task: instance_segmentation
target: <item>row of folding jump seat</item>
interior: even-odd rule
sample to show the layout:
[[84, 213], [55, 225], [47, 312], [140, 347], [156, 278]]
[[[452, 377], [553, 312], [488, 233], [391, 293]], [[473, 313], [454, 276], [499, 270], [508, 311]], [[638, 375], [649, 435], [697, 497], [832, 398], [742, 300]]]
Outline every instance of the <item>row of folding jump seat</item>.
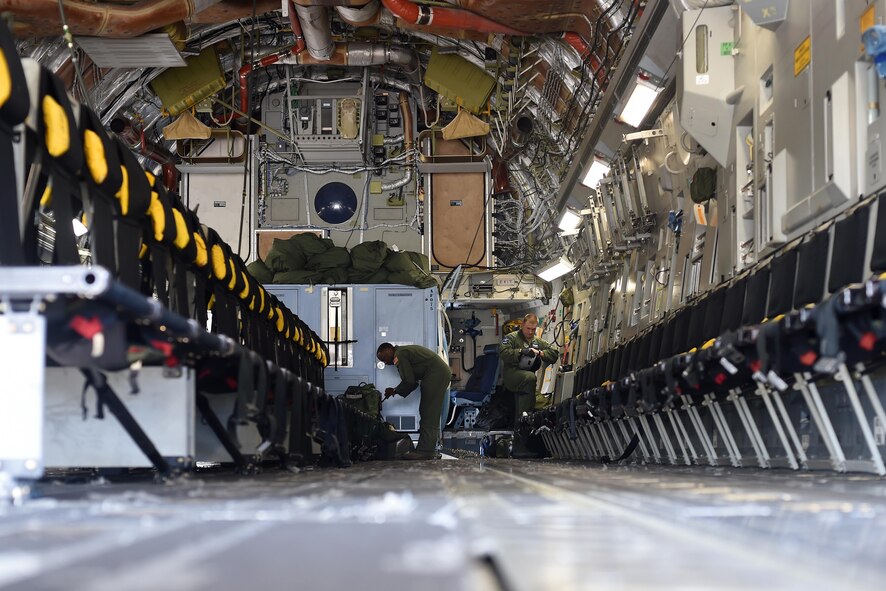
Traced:
[[[0, 163], [7, 175], [0, 192], [0, 263], [3, 267], [0, 297], [6, 306], [0, 320], [8, 329], [4, 350], [17, 352], [1, 361], [4, 376], [16, 372], [23, 387], [21, 408], [4, 416], [17, 429], [0, 434], [3, 472], [14, 479], [39, 478], [46, 466], [59, 468], [134, 464], [126, 453], [114, 453], [116, 437], [122, 434], [141, 459], [166, 474], [185, 469], [202, 459], [227, 461], [246, 469], [265, 459], [314, 462], [317, 448], [329, 455], [342, 455], [340, 450], [327, 451], [338, 439], [328, 432], [347, 425], [350, 413], [324, 391], [324, 372], [329, 354], [325, 342], [247, 272], [245, 264], [212, 229], [202, 224], [169, 185], [143, 169], [127, 145], [109, 135], [96, 112], [69, 97], [61, 80], [34, 60], [20, 59], [9, 31], [0, 22]], [[89, 390], [95, 393], [94, 416], [101, 419], [108, 409], [120, 425], [109, 428], [86, 420]], [[196, 425], [211, 433], [214, 442], [201, 454], [194, 433]], [[380, 422], [377, 417], [356, 417], [359, 421]]]
[[886, 342], [886, 282], [879, 279], [886, 270], [886, 196], [865, 200], [732, 280], [716, 288], [578, 370], [573, 397], [558, 406], [540, 411], [528, 419], [530, 429], [541, 435], [554, 458], [611, 460], [632, 449], [647, 462], [866, 471], [884, 475], [886, 420], [883, 405], [886, 380], [880, 367]]

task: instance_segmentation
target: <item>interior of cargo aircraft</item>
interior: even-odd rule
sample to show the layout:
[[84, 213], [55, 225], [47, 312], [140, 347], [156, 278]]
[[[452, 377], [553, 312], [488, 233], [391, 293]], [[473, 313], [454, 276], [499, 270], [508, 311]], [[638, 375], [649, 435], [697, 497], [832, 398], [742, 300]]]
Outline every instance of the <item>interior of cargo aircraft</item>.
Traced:
[[886, 121], [886, 0], [0, 0], [0, 590], [423, 589], [429, 591], [883, 589], [886, 569]]

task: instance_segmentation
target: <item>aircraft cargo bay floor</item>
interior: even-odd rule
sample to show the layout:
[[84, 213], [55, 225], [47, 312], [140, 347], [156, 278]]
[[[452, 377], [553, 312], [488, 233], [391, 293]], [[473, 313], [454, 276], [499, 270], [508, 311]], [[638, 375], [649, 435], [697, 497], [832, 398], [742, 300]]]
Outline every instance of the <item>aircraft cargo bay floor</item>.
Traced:
[[229, 474], [199, 474], [162, 485], [151, 482], [42, 483], [24, 506], [0, 508], [0, 589], [103, 591], [261, 589], [459, 590], [674, 589], [882, 589], [886, 571], [886, 482], [877, 478], [706, 468], [626, 467], [468, 458], [430, 463], [378, 463], [297, 473], [270, 471], [252, 478], [235, 479]]

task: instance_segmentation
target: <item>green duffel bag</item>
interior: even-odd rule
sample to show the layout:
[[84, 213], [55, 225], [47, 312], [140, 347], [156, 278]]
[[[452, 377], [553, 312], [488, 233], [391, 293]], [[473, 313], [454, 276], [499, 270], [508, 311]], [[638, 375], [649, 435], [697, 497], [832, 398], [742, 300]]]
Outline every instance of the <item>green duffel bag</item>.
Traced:
[[690, 183], [690, 196], [692, 201], [699, 204], [708, 201], [716, 196], [717, 182], [717, 170], [709, 167], [701, 167], [694, 173]]
[[399, 252], [391, 252], [387, 257], [384, 264], [385, 269], [392, 273], [401, 272], [408, 272], [416, 268], [409, 254], [404, 251]]
[[356, 386], [349, 386], [340, 397], [341, 402], [359, 410], [373, 417], [381, 417], [381, 404], [382, 394], [376, 389], [374, 384], [363, 382]]
[[371, 274], [379, 270], [384, 264], [390, 250], [385, 242], [381, 241], [370, 241], [359, 244], [352, 248], [350, 252], [352, 268], [357, 272]]
[[326, 238], [322, 238], [312, 233], [303, 233], [295, 235], [289, 239], [299, 247], [307, 258], [326, 251], [334, 247], [333, 240]]
[[407, 251], [407, 254], [415, 265], [426, 273], [430, 273], [430, 269], [429, 260], [427, 256], [421, 253], [412, 251]]
[[263, 284], [272, 283], [274, 279], [274, 271], [268, 268], [266, 264], [262, 260], [258, 259], [245, 267], [255, 280]]
[[321, 253], [318, 253], [309, 257], [305, 268], [320, 271], [324, 271], [332, 269], [347, 269], [351, 263], [351, 257], [346, 248], [342, 247], [333, 247]]
[[369, 272], [359, 271], [350, 267], [347, 271], [348, 282], [353, 283], [367, 283], [367, 280], [375, 274], [374, 272]]
[[335, 268], [322, 271], [323, 282], [329, 284], [343, 284], [349, 282], [349, 276], [348, 269], [344, 268]]
[[273, 272], [283, 272], [304, 269], [307, 261], [307, 257], [298, 243], [293, 241], [293, 238], [287, 240], [275, 239], [272, 246], [265, 259], [266, 266]]
[[273, 283], [278, 284], [315, 284], [321, 282], [322, 276], [319, 272], [307, 270], [291, 270], [293, 271], [279, 272], [274, 274]]

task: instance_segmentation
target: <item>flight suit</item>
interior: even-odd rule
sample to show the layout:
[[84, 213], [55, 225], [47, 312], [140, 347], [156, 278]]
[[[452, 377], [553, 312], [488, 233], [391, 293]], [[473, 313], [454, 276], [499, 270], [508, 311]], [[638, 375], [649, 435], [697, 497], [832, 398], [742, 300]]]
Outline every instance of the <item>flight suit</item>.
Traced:
[[406, 345], [395, 348], [394, 358], [401, 380], [400, 384], [395, 387], [395, 393], [405, 397], [415, 389], [416, 385], [420, 382], [421, 398], [419, 408], [420, 419], [419, 432], [419, 439], [416, 450], [420, 452], [435, 452], [440, 433], [441, 416], [451, 379], [451, 370], [449, 365], [433, 351], [420, 345]]
[[521, 351], [527, 348], [535, 348], [541, 351], [542, 362], [551, 363], [556, 361], [559, 355], [559, 351], [546, 341], [536, 337], [527, 342], [521, 331], [516, 331], [505, 337], [502, 341], [499, 354], [503, 365], [503, 384], [506, 389], [515, 393], [515, 426], [524, 412], [531, 413], [534, 409], [537, 378], [535, 372], [520, 369], [518, 365]]

